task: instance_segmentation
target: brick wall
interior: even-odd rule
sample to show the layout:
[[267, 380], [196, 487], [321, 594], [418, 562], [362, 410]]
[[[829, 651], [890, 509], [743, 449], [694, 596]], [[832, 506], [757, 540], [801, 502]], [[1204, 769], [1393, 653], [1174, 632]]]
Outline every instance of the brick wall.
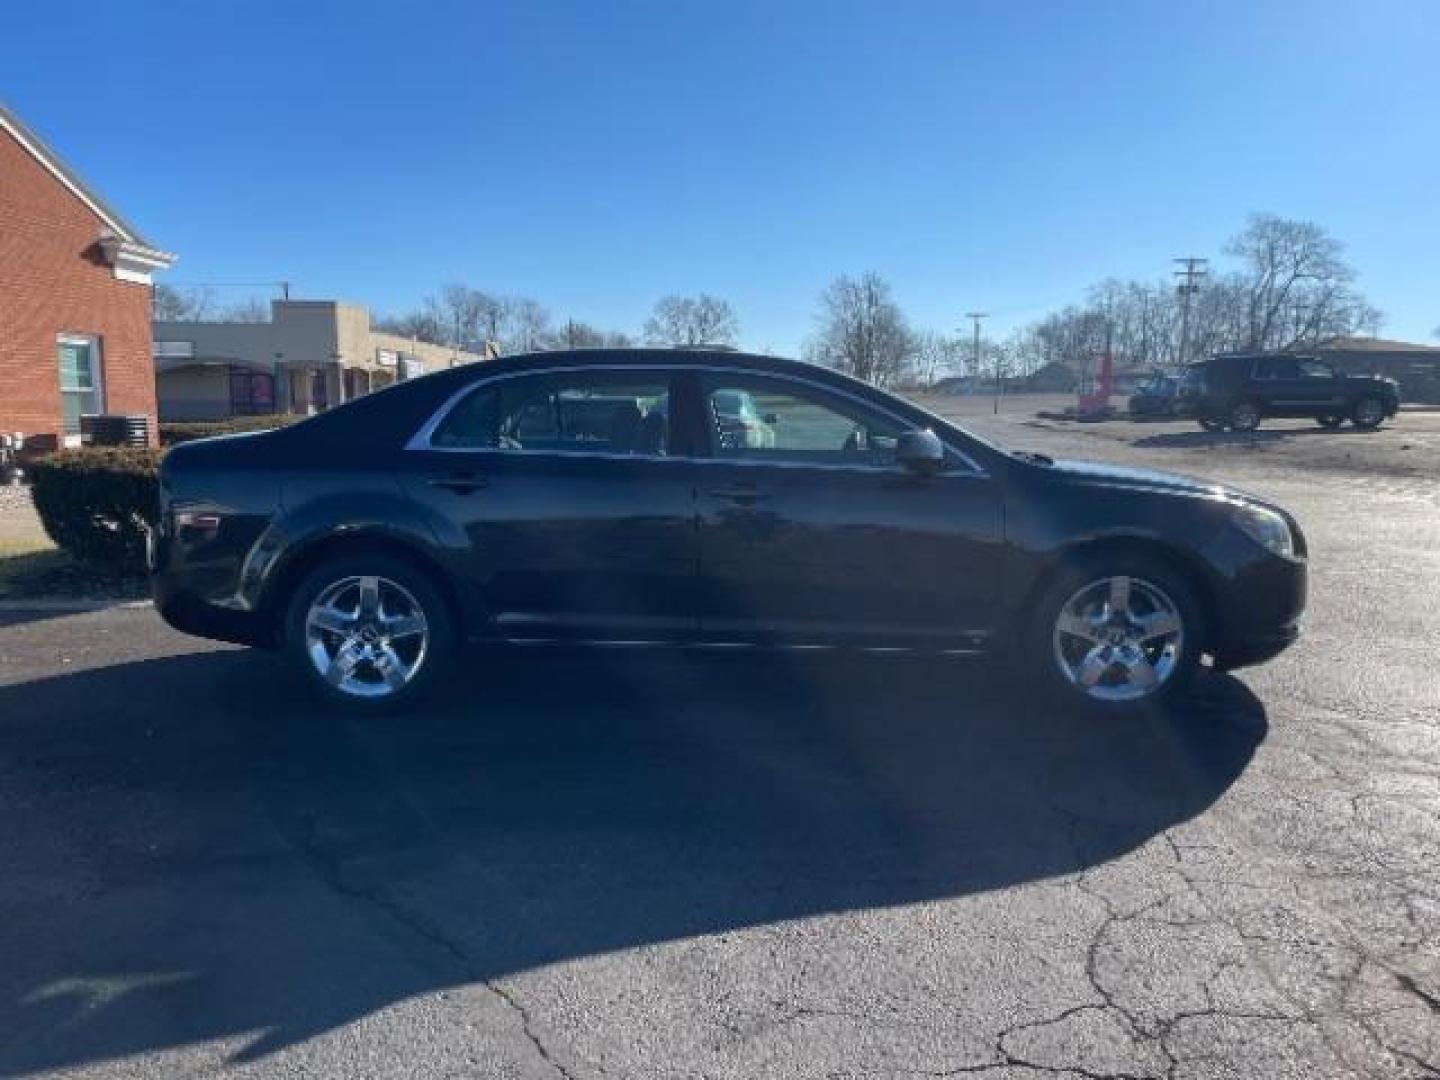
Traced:
[[150, 323], [150, 289], [147, 285], [117, 280], [94, 244], [103, 222], [4, 131], [0, 128], [0, 430], [25, 432], [27, 436], [60, 433], [61, 421], [56, 339], [60, 333], [92, 334], [101, 340], [105, 410], [114, 413], [142, 413], [151, 417], [152, 438], [156, 411]]

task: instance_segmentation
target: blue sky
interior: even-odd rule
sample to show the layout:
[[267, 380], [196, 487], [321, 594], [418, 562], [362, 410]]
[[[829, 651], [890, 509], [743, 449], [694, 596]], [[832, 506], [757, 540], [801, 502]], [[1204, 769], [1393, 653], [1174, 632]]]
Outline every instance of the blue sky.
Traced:
[[1432, 0], [1198, 3], [1140, 2], [721, 2], [309, 3], [48, 3], [14, 9], [0, 38], [0, 96], [157, 242], [180, 254], [174, 282], [293, 280], [299, 295], [355, 299], [383, 311], [405, 309], [448, 280], [537, 297], [556, 315], [634, 331], [661, 293], [709, 291], [731, 299], [741, 316], [743, 344], [794, 353], [812, 329], [817, 294], [836, 273], [878, 269], [918, 326], [950, 330], [974, 307], [991, 310], [999, 333], [1072, 299], [1105, 275], [1161, 277], [1177, 255], [1213, 256], [1255, 209], [1319, 221], [1345, 242], [1369, 298], [1388, 313], [1387, 335], [1426, 341], [1440, 322], [1440, 7]]

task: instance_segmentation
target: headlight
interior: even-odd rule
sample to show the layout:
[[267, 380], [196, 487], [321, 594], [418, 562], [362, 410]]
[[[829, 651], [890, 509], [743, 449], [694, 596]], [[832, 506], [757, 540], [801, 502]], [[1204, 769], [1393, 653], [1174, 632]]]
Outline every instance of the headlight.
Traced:
[[1233, 521], [1249, 536], [1266, 549], [1274, 553], [1288, 557], [1295, 557], [1294, 539], [1289, 524], [1282, 516], [1268, 509], [1251, 505], [1240, 505], [1235, 508]]

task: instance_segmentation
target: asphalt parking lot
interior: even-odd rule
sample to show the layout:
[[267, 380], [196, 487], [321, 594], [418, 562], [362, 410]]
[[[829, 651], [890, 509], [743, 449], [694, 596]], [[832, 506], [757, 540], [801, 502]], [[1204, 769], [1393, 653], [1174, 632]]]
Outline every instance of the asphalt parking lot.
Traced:
[[269, 1075], [555, 1077], [1425, 1077], [1440, 1073], [1440, 413], [1406, 415], [1382, 432], [1318, 435], [1301, 423], [1269, 425], [1255, 437], [1208, 436], [1180, 423], [1083, 426], [1033, 422], [1033, 405], [990, 417], [981, 401], [936, 402], [1010, 445], [1212, 476], [1281, 500], [1302, 519], [1312, 551], [1312, 614], [1302, 643], [1263, 669], [1203, 678], [1189, 701], [1151, 724], [1097, 730], [1023, 704], [997, 671], [886, 658], [481, 654], [435, 708], [401, 723], [344, 723], [312, 709], [271, 656], [184, 639], [146, 610], [0, 613], [0, 1074], [120, 1076]]

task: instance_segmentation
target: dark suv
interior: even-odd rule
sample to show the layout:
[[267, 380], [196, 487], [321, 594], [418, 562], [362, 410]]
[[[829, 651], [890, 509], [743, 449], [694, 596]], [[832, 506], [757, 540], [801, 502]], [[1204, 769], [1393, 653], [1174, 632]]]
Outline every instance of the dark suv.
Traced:
[[1326, 428], [1337, 428], [1347, 419], [1359, 428], [1374, 429], [1399, 410], [1398, 384], [1393, 380], [1377, 376], [1344, 375], [1317, 358], [1290, 354], [1230, 354], [1216, 356], [1189, 369], [1182, 390], [1182, 411], [1196, 418], [1206, 430], [1252, 431], [1267, 417], [1312, 418]]

